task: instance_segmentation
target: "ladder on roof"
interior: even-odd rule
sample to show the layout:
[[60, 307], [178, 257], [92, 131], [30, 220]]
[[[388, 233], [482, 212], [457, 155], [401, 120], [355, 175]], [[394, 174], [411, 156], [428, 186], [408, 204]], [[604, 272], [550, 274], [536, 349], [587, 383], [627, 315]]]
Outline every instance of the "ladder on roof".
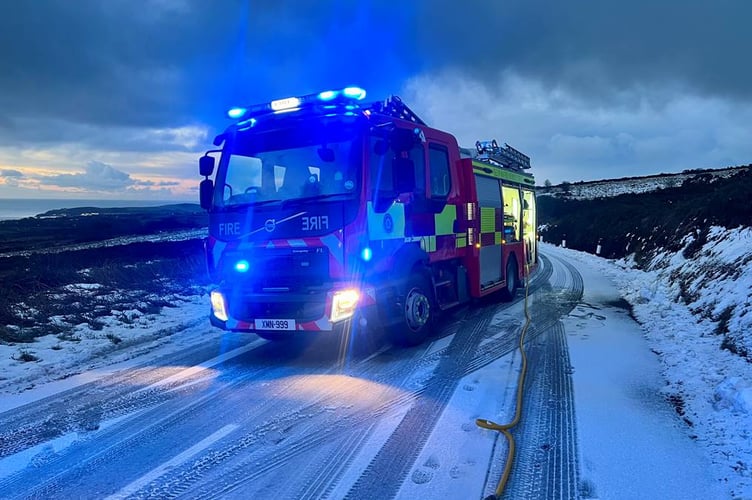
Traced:
[[374, 102], [371, 106], [371, 110], [375, 112], [421, 125], [425, 126], [427, 124], [419, 117], [397, 96], [391, 96], [383, 101]]
[[477, 155], [475, 159], [499, 166], [512, 168], [518, 170], [522, 170], [531, 168], [530, 157], [505, 143], [502, 149], [494, 139], [490, 141], [477, 141], [476, 144]]

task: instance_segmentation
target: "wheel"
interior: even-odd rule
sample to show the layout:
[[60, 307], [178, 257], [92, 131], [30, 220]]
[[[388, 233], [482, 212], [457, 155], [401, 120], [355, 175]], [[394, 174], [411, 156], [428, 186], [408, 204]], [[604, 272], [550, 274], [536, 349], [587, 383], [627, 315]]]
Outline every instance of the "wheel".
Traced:
[[394, 343], [402, 345], [411, 346], [422, 343], [430, 334], [435, 313], [429, 279], [421, 273], [413, 273], [406, 282], [399, 296], [399, 313], [398, 322], [392, 328], [390, 332]]
[[506, 285], [501, 292], [501, 297], [503, 301], [507, 302], [512, 300], [516, 293], [518, 286], [518, 269], [516, 259], [512, 256], [508, 261], [506, 269]]

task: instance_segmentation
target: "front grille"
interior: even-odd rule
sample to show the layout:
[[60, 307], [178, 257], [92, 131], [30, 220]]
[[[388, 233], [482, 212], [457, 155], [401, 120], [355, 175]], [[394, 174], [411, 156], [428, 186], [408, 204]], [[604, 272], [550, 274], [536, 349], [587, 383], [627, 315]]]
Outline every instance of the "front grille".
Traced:
[[[328, 251], [324, 248], [290, 248], [278, 249], [256, 249], [252, 252], [234, 253], [228, 254], [225, 259], [227, 268], [225, 276], [234, 276], [243, 280], [243, 286], [255, 293], [261, 293], [271, 291], [306, 292], [313, 287], [320, 287], [329, 280], [329, 264]], [[239, 259], [246, 259], [250, 264], [250, 269], [248, 273], [241, 277], [231, 268]]]
[[275, 296], [269, 294], [259, 295], [250, 295], [233, 297], [230, 301], [230, 314], [236, 319], [249, 322], [256, 319], [295, 319], [299, 321], [314, 321], [325, 315], [325, 294], [318, 293], [305, 296], [282, 294]]

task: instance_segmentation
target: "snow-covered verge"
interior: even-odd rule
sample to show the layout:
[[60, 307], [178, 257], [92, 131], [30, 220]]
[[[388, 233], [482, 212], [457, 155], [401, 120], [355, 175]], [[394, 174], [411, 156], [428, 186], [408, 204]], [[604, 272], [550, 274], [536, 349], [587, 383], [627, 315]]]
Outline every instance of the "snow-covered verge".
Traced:
[[668, 291], [674, 300], [686, 303], [705, 329], [715, 333], [723, 348], [730, 350], [752, 362], [752, 265], [752, 227], [742, 227], [731, 229], [716, 226], [710, 228], [704, 245], [688, 259], [684, 250], [694, 243], [695, 235], [689, 235], [683, 240], [684, 248], [678, 253], [662, 252], [651, 260], [647, 269], [655, 271], [662, 281], [668, 283]]
[[[752, 365], [749, 360], [729, 350], [727, 339], [735, 339], [736, 345], [749, 351], [752, 339], [752, 270], [747, 265], [752, 257], [752, 228], [729, 229], [713, 228], [707, 242], [692, 259], [683, 258], [681, 251], [674, 254], [662, 253], [655, 258], [648, 271], [638, 270], [631, 260], [610, 261], [579, 251], [562, 249], [570, 258], [584, 263], [597, 269], [616, 283], [622, 295], [631, 306], [633, 315], [640, 323], [651, 348], [659, 358], [666, 383], [663, 393], [686, 423], [699, 444], [706, 448], [720, 475], [718, 479], [726, 485], [734, 498], [745, 498], [752, 489]], [[683, 301], [690, 291], [692, 300], [688, 305]]]
[[[138, 311], [135, 303], [133, 309], [128, 311], [112, 311], [111, 315], [99, 318], [100, 324], [96, 329], [85, 323], [78, 324], [64, 339], [54, 334], [38, 337], [34, 343], [0, 343], [0, 365], [2, 369], [0, 376], [0, 395], [20, 393], [49, 382], [62, 380], [77, 374], [94, 370], [143, 355], [169, 340], [172, 334], [199, 323], [207, 322], [207, 295], [174, 296], [170, 307], [165, 307], [157, 314], [144, 314]], [[123, 323], [124, 315], [130, 319]]]

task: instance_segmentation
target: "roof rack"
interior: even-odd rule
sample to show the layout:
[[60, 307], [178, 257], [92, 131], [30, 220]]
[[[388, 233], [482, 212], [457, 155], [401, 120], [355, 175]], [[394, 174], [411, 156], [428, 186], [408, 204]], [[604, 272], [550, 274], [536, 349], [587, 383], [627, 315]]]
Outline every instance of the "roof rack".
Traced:
[[424, 126], [427, 124], [416, 114], [397, 96], [392, 95], [383, 101], [377, 101], [371, 105], [370, 109], [374, 112], [411, 122]]
[[530, 157], [505, 143], [503, 148], [500, 147], [495, 139], [490, 141], [477, 141], [476, 144], [477, 155], [475, 159], [499, 166], [512, 168], [518, 170], [523, 170], [531, 168]]

